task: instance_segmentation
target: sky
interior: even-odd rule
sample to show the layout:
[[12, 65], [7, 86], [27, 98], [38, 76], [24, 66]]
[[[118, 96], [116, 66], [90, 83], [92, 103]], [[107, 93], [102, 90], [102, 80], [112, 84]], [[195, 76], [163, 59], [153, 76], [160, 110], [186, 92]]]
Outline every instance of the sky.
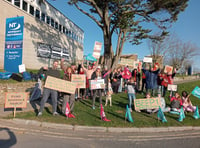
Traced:
[[[68, 0], [46, 0], [50, 3], [60, 11], [68, 18], [73, 22], [79, 26], [84, 32], [84, 55], [86, 55], [93, 52], [94, 45], [95, 41], [98, 41], [103, 43], [103, 35], [101, 30], [93, 20], [92, 20], [87, 16], [82, 13], [73, 6], [71, 6], [67, 4]], [[200, 10], [199, 8], [200, 4], [200, 0], [189, 0], [188, 7], [178, 16], [178, 20], [174, 23], [173, 23], [171, 29], [170, 27], [169, 32], [172, 34], [176, 34], [177, 37], [184, 42], [190, 42], [197, 46], [200, 51], [200, 16], [199, 18]], [[149, 48], [147, 45], [147, 41], [144, 40], [142, 44], [138, 45], [133, 45], [127, 42], [124, 47], [122, 54], [137, 54], [139, 59], [143, 59], [143, 57], [150, 54], [149, 52]], [[200, 56], [198, 56], [194, 58], [195, 68], [199, 67], [200, 69]], [[114, 41], [113, 43], [113, 47], [117, 47]], [[102, 54], [103, 52], [103, 46], [102, 48]]]

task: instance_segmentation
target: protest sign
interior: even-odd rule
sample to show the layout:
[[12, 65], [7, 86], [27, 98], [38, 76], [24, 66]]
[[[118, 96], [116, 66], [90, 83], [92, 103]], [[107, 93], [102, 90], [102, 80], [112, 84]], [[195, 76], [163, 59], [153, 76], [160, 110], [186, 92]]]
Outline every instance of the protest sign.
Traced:
[[62, 92], [65, 92], [71, 94], [75, 94], [76, 84], [72, 82], [64, 80], [59, 79], [54, 77], [48, 76], [46, 80], [45, 85], [44, 87], [47, 88], [55, 90]]
[[90, 88], [91, 90], [96, 89], [104, 89], [105, 88], [104, 79], [99, 79], [95, 80], [90, 80]]
[[86, 88], [86, 75], [72, 74], [72, 77], [71, 82], [72, 82], [76, 84], [76, 88]]
[[100, 42], [95, 41], [94, 49], [93, 53], [93, 57], [95, 57], [97, 59], [101, 58], [100, 57], [102, 45], [102, 43]]
[[26, 71], [25, 64], [21, 64], [20, 66], [19, 64], [19, 73], [22, 73]]
[[144, 57], [143, 62], [148, 63], [152, 63], [152, 58], [150, 57]]
[[131, 59], [121, 58], [120, 63], [120, 65], [125, 65], [126, 66], [127, 65], [131, 67], [135, 66], [134, 65], [134, 60]]
[[160, 108], [158, 107], [161, 106], [160, 99], [158, 98], [150, 98], [148, 99], [135, 99], [134, 102], [135, 110], [150, 109]]
[[172, 74], [173, 68], [172, 66], [166, 65], [164, 71], [164, 73], [171, 74]]
[[192, 96], [193, 95], [198, 98], [200, 99], [200, 89], [197, 85], [192, 92]]
[[177, 85], [168, 84], [167, 90], [172, 91], [177, 91]]
[[27, 103], [28, 93], [24, 92], [6, 92], [5, 95], [5, 108], [25, 108], [27, 107]]

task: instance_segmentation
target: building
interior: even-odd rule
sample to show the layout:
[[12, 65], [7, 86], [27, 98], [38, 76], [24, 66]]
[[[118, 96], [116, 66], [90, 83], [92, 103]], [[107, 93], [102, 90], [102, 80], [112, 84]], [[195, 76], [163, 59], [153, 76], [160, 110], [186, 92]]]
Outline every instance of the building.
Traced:
[[55, 8], [52, 5], [45, 1], [41, 3], [39, 0], [0, 0], [0, 16], [1, 20], [0, 27], [1, 32], [0, 35], [0, 69], [4, 69], [4, 62], [5, 42], [6, 18], [10, 18], [20, 16], [24, 16], [23, 47], [22, 64], [25, 64], [26, 68], [33, 69], [38, 69], [42, 66], [50, 64], [54, 59], [58, 59], [65, 58], [66, 61], [73, 62], [76, 60], [81, 60], [83, 57], [83, 49], [84, 31]]

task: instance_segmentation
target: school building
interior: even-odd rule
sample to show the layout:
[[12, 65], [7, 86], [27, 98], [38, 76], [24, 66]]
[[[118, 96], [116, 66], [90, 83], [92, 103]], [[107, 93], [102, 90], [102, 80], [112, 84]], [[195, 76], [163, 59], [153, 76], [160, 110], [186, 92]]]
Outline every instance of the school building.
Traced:
[[43, 66], [49, 65], [55, 59], [59, 59], [63, 58], [70, 63], [83, 58], [83, 48], [84, 32], [82, 29], [49, 3], [45, 1], [41, 3], [40, 0], [0, 0], [0, 21], [1, 19], [0, 28], [1, 32], [0, 33], [0, 69], [4, 69], [4, 63], [5, 47], [8, 45], [5, 45], [6, 20], [8, 18], [19, 17], [23, 16], [24, 18], [23, 40], [22, 55], [22, 64], [25, 64], [26, 68], [33, 69], [38, 69]]

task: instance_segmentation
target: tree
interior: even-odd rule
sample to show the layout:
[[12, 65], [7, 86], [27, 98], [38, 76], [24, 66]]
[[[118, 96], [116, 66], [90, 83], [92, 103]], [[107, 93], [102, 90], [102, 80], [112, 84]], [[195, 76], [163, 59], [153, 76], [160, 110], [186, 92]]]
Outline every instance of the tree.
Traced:
[[[109, 67], [114, 68], [118, 61], [122, 52], [125, 41], [129, 41], [133, 44], [140, 44], [142, 39], [150, 38], [153, 39], [158, 40], [167, 34], [167, 30], [171, 23], [177, 20], [178, 14], [182, 11], [184, 11], [187, 6], [188, 0], [70, 0], [68, 3], [74, 6], [83, 13], [92, 19], [101, 29], [103, 33], [104, 41], [104, 63]], [[118, 37], [115, 52], [112, 47], [112, 38], [114, 33], [116, 33]], [[158, 28], [162, 32], [158, 35], [152, 35], [152, 27], [151, 29], [152, 24]]]

